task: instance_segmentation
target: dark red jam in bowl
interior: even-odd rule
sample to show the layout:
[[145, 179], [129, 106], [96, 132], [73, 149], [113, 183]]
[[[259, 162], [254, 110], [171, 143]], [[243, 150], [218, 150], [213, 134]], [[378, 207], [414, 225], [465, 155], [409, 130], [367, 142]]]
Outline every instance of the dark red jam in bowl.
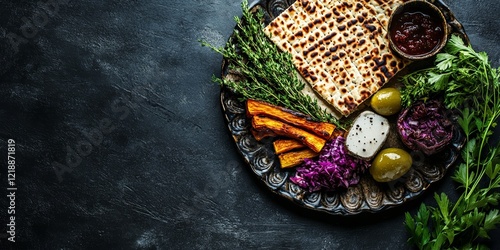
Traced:
[[443, 36], [443, 29], [441, 26], [439, 21], [429, 15], [419, 12], [402, 12], [393, 17], [390, 33], [391, 38], [395, 46], [404, 53], [411, 55], [422, 55], [433, 51], [440, 43]]

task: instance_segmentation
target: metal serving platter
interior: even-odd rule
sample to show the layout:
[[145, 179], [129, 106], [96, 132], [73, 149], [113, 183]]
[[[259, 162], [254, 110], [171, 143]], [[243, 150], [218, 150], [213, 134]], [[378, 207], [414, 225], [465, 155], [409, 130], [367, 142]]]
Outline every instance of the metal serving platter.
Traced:
[[[429, 157], [417, 152], [411, 152], [414, 162], [413, 166], [408, 173], [398, 180], [387, 183], [381, 183], [374, 181], [368, 172], [361, 178], [360, 183], [345, 190], [340, 190], [332, 192], [308, 192], [293, 183], [288, 179], [295, 173], [294, 169], [281, 169], [277, 157], [274, 153], [272, 146], [272, 139], [256, 141], [250, 130], [251, 125], [246, 115], [244, 102], [239, 101], [239, 96], [226, 88], [221, 88], [220, 100], [230, 132], [236, 144], [237, 148], [253, 172], [271, 192], [288, 199], [305, 208], [337, 215], [353, 215], [363, 213], [373, 213], [383, 211], [403, 204], [421, 195], [431, 184], [440, 180], [444, 177], [448, 169], [453, 166], [460, 154], [459, 152], [465, 142], [463, 132], [456, 126], [454, 132], [454, 137], [448, 147], [438, 154]], [[281, 0], [262, 0], [252, 3], [250, 8], [262, 8], [265, 14], [263, 22], [268, 23], [294, 2]], [[442, 1], [438, 0], [432, 2], [442, 10], [447, 20], [452, 33], [458, 34], [468, 41], [466, 33], [449, 8]], [[404, 147], [396, 138], [389, 138], [389, 142], [393, 146]], [[227, 62], [223, 60], [223, 77], [229, 77], [227, 69]], [[392, 120], [393, 129], [395, 120]]]

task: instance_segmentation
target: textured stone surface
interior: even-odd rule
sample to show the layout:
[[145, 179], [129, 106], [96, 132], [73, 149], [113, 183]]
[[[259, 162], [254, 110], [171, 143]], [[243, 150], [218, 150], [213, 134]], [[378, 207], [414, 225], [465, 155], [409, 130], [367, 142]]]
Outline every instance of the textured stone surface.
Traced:
[[[403, 225], [404, 211], [415, 212], [421, 201], [432, 203], [433, 191], [454, 193], [454, 187], [449, 177], [439, 183], [420, 199], [405, 206], [379, 214], [345, 218], [325, 215], [304, 210], [268, 192], [243, 162], [228, 132], [219, 103], [219, 88], [210, 81], [211, 76], [220, 74], [221, 57], [198, 43], [199, 38], [221, 47], [233, 29], [233, 16], [241, 14], [240, 1], [221, 0], [171, 1], [145, 0], [141, 1], [43, 0], [38, 2], [22, 0], [16, 1], [0, 0], [0, 141], [1, 154], [5, 156], [7, 140], [12, 137], [16, 142], [17, 169], [16, 234], [17, 247], [28, 249], [230, 249], [238, 248], [309, 249], [407, 249], [407, 235]], [[475, 49], [487, 52], [495, 66], [500, 66], [499, 1], [447, 1], [459, 20], [463, 23]], [[11, 248], [5, 238], [8, 205], [5, 160], [4, 156], [0, 178], [0, 243], [1, 250]], [[500, 248], [500, 243], [496, 237], [491, 248]]]

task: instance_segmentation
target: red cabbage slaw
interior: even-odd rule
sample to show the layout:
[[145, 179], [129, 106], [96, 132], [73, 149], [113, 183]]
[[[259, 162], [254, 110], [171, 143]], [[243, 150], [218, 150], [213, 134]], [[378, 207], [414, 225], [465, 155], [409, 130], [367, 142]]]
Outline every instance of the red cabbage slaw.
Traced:
[[420, 151], [428, 155], [434, 154], [446, 146], [451, 140], [453, 136], [453, 124], [450, 119], [447, 119], [446, 110], [440, 102], [436, 100], [431, 100], [426, 102], [420, 101], [401, 112], [398, 118], [397, 125], [399, 135], [404, 144], [409, 148], [413, 150]]
[[350, 186], [358, 184], [361, 176], [371, 165], [370, 162], [356, 158], [348, 154], [345, 145], [345, 138], [339, 136], [334, 139], [326, 143], [319, 156], [316, 160], [306, 158], [303, 164], [296, 168], [296, 172], [294, 176], [290, 178], [291, 181], [300, 187], [305, 189], [310, 192], [314, 192], [322, 190], [331, 191], [341, 188], [347, 188]]

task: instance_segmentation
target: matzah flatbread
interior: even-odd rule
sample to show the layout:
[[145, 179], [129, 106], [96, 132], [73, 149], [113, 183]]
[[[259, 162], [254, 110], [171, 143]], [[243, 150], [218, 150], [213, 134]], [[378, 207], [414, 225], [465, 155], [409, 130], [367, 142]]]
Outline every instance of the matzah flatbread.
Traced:
[[400, 4], [408, 0], [363, 0], [359, 1], [349, 0], [298, 0], [265, 27], [264, 31], [279, 48], [291, 54], [295, 65], [299, 72], [315, 92], [341, 114], [347, 116], [392, 78], [399, 71], [406, 66], [408, 62], [400, 58], [390, 50], [387, 32], [387, 23], [393, 10]]

